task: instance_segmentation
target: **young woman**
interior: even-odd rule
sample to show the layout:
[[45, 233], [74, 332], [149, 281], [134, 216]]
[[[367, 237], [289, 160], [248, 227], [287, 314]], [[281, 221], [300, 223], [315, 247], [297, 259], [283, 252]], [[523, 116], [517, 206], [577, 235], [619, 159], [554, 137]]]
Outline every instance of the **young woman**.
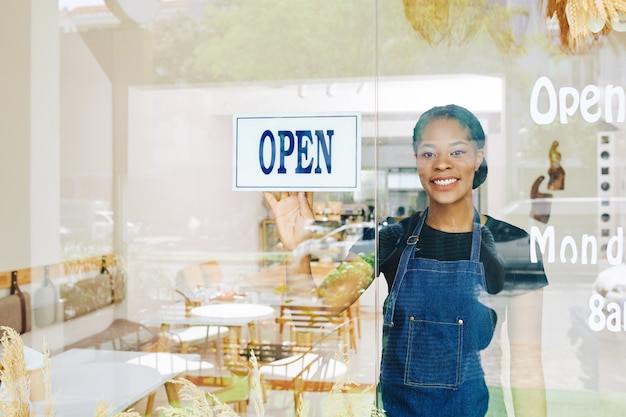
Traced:
[[[379, 389], [386, 416], [484, 416], [488, 409], [489, 398], [479, 354], [491, 341], [496, 322], [495, 311], [484, 304], [487, 293], [496, 294], [503, 288], [505, 274], [503, 264], [496, 251], [493, 237], [488, 228], [483, 226], [487, 219], [474, 209], [473, 192], [486, 178], [487, 168], [483, 152], [485, 137], [481, 124], [470, 111], [455, 105], [432, 108], [421, 116], [414, 129], [413, 143], [419, 177], [429, 200], [427, 209], [379, 231], [378, 266], [388, 282], [389, 294], [384, 304], [383, 348]], [[282, 193], [279, 197], [267, 192], [266, 198], [274, 213], [278, 230], [285, 249], [306, 248], [307, 228], [313, 218], [310, 206], [311, 195], [304, 193]], [[301, 254], [287, 272], [290, 281], [311, 282], [309, 259], [305, 251], [297, 250]], [[347, 305], [362, 293], [364, 280], [355, 278], [350, 274], [354, 289], [343, 299]], [[348, 260], [364, 273], [363, 260], [352, 253]]]

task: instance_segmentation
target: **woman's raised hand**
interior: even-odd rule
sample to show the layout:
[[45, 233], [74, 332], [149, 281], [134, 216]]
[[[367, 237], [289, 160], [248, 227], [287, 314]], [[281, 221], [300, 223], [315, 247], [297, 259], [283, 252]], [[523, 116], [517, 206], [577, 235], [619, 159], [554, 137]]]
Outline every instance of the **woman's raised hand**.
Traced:
[[264, 192], [264, 196], [270, 207], [274, 215], [278, 232], [283, 246], [287, 250], [293, 250], [300, 243], [311, 237], [311, 231], [309, 227], [314, 223], [314, 217], [312, 209], [313, 192], [282, 192], [278, 193]]

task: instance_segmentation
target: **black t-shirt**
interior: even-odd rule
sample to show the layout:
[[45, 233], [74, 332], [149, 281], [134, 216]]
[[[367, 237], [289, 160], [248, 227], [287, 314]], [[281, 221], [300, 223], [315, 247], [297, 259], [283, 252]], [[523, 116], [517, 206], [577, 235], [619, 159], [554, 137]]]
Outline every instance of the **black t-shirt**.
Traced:
[[[504, 285], [504, 290], [521, 290], [525, 292], [540, 288], [548, 284], [541, 260], [537, 263], [530, 263], [530, 242], [529, 235], [523, 230], [507, 223], [486, 216], [487, 220], [485, 226], [493, 237], [499, 260], [503, 265], [505, 274]], [[418, 257], [449, 261], [469, 259], [470, 255], [472, 233], [447, 233], [432, 228], [425, 224], [422, 230], [418, 244], [419, 249], [416, 253]], [[379, 234], [378, 254], [379, 270], [385, 277], [390, 291], [397, 272], [398, 264], [408, 236], [415, 228], [419, 219], [419, 213], [397, 223], [393, 223], [380, 229]], [[497, 270], [493, 257], [487, 250], [487, 245], [481, 245], [480, 260], [484, 264], [488, 288], [496, 286], [493, 271]]]

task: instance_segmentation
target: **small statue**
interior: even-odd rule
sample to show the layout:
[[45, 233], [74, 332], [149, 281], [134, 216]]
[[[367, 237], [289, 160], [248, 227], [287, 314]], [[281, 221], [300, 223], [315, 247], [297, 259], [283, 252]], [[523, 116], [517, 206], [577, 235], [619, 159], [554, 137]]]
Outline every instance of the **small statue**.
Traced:
[[549, 151], [550, 167], [548, 171], [549, 181], [547, 187], [550, 190], [563, 190], [564, 186], [565, 172], [561, 165], [561, 154], [558, 150], [559, 141], [554, 140]]

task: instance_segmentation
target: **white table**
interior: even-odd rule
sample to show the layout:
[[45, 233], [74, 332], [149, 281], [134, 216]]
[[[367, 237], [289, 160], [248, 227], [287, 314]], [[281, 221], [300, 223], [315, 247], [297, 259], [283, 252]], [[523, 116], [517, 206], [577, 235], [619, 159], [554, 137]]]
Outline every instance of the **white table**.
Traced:
[[[106, 402], [112, 413], [121, 412], [166, 384], [170, 380], [184, 374], [214, 367], [211, 363], [199, 361], [199, 355], [183, 355], [157, 352], [134, 352], [82, 349], [72, 349], [57, 355], [53, 356], [50, 363], [51, 369], [52, 403], [57, 417], [85, 417], [94, 416], [99, 403]], [[33, 403], [37, 409], [37, 415], [44, 415], [44, 400]]]
[[222, 303], [210, 304], [194, 308], [186, 316], [184, 303], [177, 303], [163, 306], [153, 315], [148, 318], [146, 322], [154, 324], [207, 325], [220, 326], [246, 326], [249, 322], [272, 317], [274, 314], [274, 309], [270, 306], [261, 304], [247, 303], [236, 303]]
[[224, 303], [220, 304], [210, 304], [191, 309], [191, 316], [200, 320], [209, 320], [213, 325], [232, 326], [244, 326], [251, 322], [271, 317], [274, 315], [274, 309], [270, 306], [261, 304], [241, 303]]
[[[218, 357], [218, 364], [221, 364], [221, 356], [226, 353], [229, 359], [237, 359], [236, 344], [241, 338], [241, 328], [261, 320], [274, 317], [276, 311], [270, 306], [262, 304], [233, 302], [235, 303], [223, 303], [209, 304], [191, 309], [190, 314], [186, 314], [184, 303], [178, 303], [164, 306], [154, 315], [148, 318], [147, 323], [160, 323], [163, 335], [167, 335], [172, 324], [190, 326], [208, 326], [227, 327], [230, 341], [234, 342], [226, 352], [220, 351]], [[221, 350], [221, 331], [216, 333], [218, 350]]]

